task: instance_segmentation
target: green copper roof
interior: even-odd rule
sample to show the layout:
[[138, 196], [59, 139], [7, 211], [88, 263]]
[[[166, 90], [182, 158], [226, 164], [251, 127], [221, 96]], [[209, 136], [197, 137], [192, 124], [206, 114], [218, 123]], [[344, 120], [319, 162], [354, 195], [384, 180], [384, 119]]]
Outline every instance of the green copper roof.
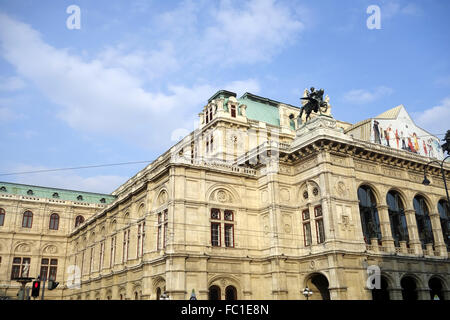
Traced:
[[250, 93], [246, 93], [238, 99], [238, 103], [247, 105], [246, 113], [248, 118], [254, 120], [264, 122], [276, 126], [280, 126], [280, 122], [278, 106], [280, 102], [269, 99], [262, 97], [260, 97]]
[[236, 97], [236, 93], [229, 91], [225, 90], [221, 90], [217, 92], [214, 95], [208, 99], [208, 103], [212, 101], [213, 99], [222, 98], [229, 98], [231, 96]]
[[0, 182], [0, 194], [3, 193], [27, 196], [32, 197], [55, 199], [96, 204], [108, 204], [115, 200], [116, 196], [105, 194], [63, 189], [29, 185], [4, 182]]

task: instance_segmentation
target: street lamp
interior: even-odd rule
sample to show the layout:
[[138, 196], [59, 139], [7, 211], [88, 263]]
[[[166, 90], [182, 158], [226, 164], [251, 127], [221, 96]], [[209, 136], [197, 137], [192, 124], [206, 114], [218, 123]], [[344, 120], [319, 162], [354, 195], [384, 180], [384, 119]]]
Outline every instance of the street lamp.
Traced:
[[307, 287], [303, 290], [303, 294], [306, 298], [308, 301], [309, 297], [313, 294], [313, 291], [312, 291]]
[[446, 159], [450, 158], [450, 154], [441, 161], [433, 160], [427, 163], [425, 167], [424, 168], [424, 179], [422, 183], [423, 184], [427, 186], [430, 185], [430, 180], [427, 178], [426, 173], [428, 166], [432, 163], [437, 163], [440, 167], [446, 193], [447, 199], [447, 205], [450, 206], [450, 200], [447, 186], [445, 174], [444, 167], [443, 168]]

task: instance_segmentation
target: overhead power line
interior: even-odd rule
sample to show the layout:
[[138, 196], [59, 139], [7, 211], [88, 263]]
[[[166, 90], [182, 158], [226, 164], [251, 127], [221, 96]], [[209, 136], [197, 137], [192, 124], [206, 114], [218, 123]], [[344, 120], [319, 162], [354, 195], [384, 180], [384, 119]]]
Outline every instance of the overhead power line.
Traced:
[[70, 167], [66, 168], [46, 169], [40, 170], [26, 171], [20, 172], [4, 173], [0, 173], [0, 176], [18, 175], [22, 174], [41, 173], [48, 172], [63, 171], [72, 170], [83, 169], [94, 168], [103, 167], [116, 166], [133, 164], [146, 163], [150, 163], [154, 161], [152, 160], [148, 160], [146, 161], [136, 161], [130, 162], [116, 163], [110, 164], [92, 165], [88, 166]]

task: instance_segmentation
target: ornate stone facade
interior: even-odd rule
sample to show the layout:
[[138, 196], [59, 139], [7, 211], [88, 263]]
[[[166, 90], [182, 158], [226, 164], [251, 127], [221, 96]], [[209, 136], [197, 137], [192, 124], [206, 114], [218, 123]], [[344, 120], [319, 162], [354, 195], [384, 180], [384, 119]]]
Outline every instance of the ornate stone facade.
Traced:
[[[411, 292], [421, 299], [429, 299], [434, 294], [449, 300], [450, 270], [448, 252], [437, 204], [446, 199], [443, 186], [435, 182], [441, 179], [436, 168], [430, 167], [432, 186], [424, 186], [418, 177], [429, 159], [403, 150], [396, 150], [356, 138], [345, 132], [352, 125], [333, 119], [330, 115], [316, 116], [302, 125], [289, 120], [299, 116], [298, 108], [248, 94], [238, 100], [232, 92], [220, 91], [210, 99], [200, 115], [200, 127], [122, 185], [112, 194], [116, 199], [104, 207], [93, 209], [91, 218], [75, 229], [66, 227], [55, 236], [43, 227], [38, 235], [39, 243], [24, 235], [18, 242], [15, 228], [2, 229], [12, 222], [7, 220], [0, 230], [0, 236], [10, 242], [0, 242], [3, 260], [1, 266], [1, 278], [3, 286], [13, 286], [8, 279], [16, 249], [25, 253], [42, 251], [45, 256], [57, 255], [63, 264], [56, 278], [62, 283], [53, 297], [68, 299], [158, 299], [164, 291], [173, 299], [188, 299], [194, 288], [198, 299], [305, 299], [302, 293], [306, 285], [314, 291], [310, 299], [370, 299], [386, 293], [390, 299], [401, 299]], [[387, 194], [394, 191], [401, 197], [409, 239], [397, 241], [392, 230], [391, 212]], [[369, 233], [361, 213], [364, 208], [358, 191], [363, 186], [373, 193], [371, 211], [376, 212], [379, 238], [365, 236]], [[434, 242], [422, 244], [421, 227], [416, 224], [414, 201], [419, 196], [426, 201]], [[367, 286], [368, 266], [380, 267], [383, 290], [374, 293]], [[0, 207], [9, 202], [6, 216], [21, 216], [26, 200], [0, 198]], [[72, 220], [78, 207], [72, 205], [65, 207]], [[37, 203], [44, 216], [52, 210]], [[416, 289], [410, 289], [411, 280]]]

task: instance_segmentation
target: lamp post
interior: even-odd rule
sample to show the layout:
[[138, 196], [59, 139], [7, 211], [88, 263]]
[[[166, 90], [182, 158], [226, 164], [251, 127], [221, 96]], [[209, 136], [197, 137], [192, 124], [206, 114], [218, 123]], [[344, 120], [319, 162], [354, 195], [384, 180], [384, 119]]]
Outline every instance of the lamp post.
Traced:
[[432, 163], [437, 163], [440, 167], [446, 193], [447, 199], [447, 206], [450, 207], [450, 200], [447, 186], [445, 174], [444, 167], [443, 168], [446, 159], [450, 158], [450, 154], [441, 161], [433, 160], [427, 163], [425, 167], [424, 168], [424, 179], [422, 183], [423, 184], [427, 186], [430, 185], [430, 180], [427, 178], [426, 173], [428, 166]]
[[302, 294], [303, 292], [303, 294], [306, 298], [308, 301], [309, 297], [313, 294], [313, 291], [312, 291], [307, 287], [303, 290]]

